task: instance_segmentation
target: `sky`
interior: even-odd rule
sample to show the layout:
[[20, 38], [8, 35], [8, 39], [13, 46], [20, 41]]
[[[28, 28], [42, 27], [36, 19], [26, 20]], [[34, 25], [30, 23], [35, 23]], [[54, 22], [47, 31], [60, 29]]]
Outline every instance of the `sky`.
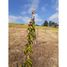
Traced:
[[31, 15], [32, 10], [35, 9], [35, 20], [36, 24], [40, 24], [38, 25], [44, 24], [42, 23], [46, 20], [49, 21], [53, 21], [57, 23], [58, 23], [58, 0], [9, 0], [9, 22], [12, 23], [20, 23], [18, 24], [22, 23], [20, 24], [27, 23], [30, 21]]

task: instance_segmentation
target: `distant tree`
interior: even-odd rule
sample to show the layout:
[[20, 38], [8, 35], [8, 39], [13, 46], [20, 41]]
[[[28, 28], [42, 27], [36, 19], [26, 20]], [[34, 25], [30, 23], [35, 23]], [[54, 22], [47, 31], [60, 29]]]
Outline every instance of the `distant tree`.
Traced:
[[52, 21], [49, 21], [49, 26], [52, 26]]
[[52, 22], [52, 25], [55, 25], [55, 22]]
[[48, 26], [48, 21], [46, 19], [43, 24], [43, 26]]
[[59, 26], [58, 23], [57, 24], [56, 22], [54, 27], [58, 27]]
[[52, 27], [58, 27], [58, 24], [56, 22], [50, 21], [49, 22], [49, 26]]

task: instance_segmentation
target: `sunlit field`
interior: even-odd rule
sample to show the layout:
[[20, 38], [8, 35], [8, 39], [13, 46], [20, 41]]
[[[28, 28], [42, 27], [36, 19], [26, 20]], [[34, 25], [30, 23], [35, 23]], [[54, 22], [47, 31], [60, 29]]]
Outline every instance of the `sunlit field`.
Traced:
[[[58, 67], [58, 28], [50, 27], [40, 26], [36, 26], [36, 40], [35, 44], [31, 45], [33, 46], [33, 52], [31, 57], [33, 62], [33, 67]], [[25, 59], [25, 56], [23, 52], [25, 45], [27, 42], [27, 33], [28, 31], [27, 30], [28, 26], [24, 24], [9, 24], [9, 67], [16, 67], [17, 63], [20, 65], [19, 67], [22, 67], [20, 66], [22, 65]]]

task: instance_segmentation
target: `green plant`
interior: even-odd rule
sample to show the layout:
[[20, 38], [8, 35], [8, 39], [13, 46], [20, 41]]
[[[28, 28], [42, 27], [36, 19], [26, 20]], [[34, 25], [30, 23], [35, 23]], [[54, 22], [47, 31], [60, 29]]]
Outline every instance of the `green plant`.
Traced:
[[34, 42], [34, 41], [36, 38], [35, 27], [35, 23], [34, 18], [32, 18], [28, 25], [28, 30], [27, 28], [28, 32], [27, 39], [27, 44], [25, 46], [24, 53], [26, 57], [26, 59], [22, 67], [32, 67], [32, 61], [31, 57], [32, 51], [32, 46]]

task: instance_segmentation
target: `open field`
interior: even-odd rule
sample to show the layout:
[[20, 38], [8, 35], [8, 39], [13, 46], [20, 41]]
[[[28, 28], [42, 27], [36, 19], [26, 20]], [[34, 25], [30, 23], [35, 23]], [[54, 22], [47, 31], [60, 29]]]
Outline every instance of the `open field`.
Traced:
[[[33, 46], [33, 50], [32, 57], [31, 56], [33, 63], [33, 67], [58, 67], [58, 28], [51, 28], [38, 26], [36, 28], [36, 35], [37, 39], [36, 37], [36, 42]], [[24, 48], [26, 43], [27, 43], [26, 37], [27, 35], [27, 25], [20, 25], [16, 24], [18, 25], [9, 25], [9, 67], [18, 67], [16, 66], [18, 62], [19, 66], [20, 67], [21, 65], [21, 63], [22, 65], [25, 58], [23, 51]]]

